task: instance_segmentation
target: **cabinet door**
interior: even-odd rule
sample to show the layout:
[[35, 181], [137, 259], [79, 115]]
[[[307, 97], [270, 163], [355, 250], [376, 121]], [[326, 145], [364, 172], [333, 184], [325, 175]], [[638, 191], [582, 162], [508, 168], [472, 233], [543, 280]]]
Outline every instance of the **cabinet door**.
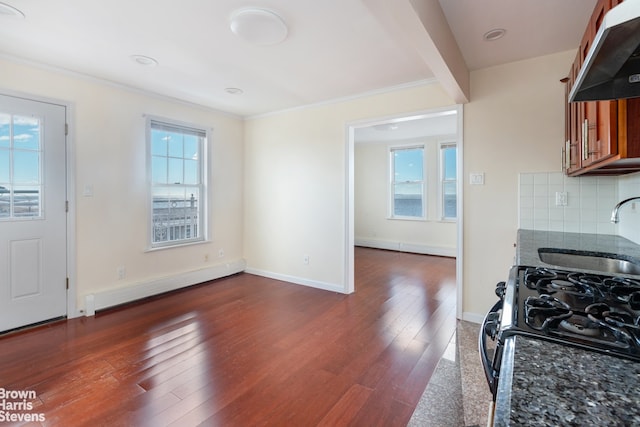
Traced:
[[[569, 103], [567, 97], [568, 109], [568, 147], [565, 147], [567, 157], [565, 166], [568, 174], [572, 174], [580, 169], [582, 165], [581, 157], [582, 131], [582, 112], [585, 104], [581, 102], [573, 102]], [[581, 63], [581, 53], [579, 51], [571, 68], [567, 85], [567, 96], [576, 79]]]
[[[617, 122], [617, 101], [585, 102], [585, 127], [584, 134], [586, 139], [582, 145], [584, 151], [582, 158], [585, 166], [602, 160], [617, 154], [618, 141]], [[599, 0], [592, 15], [587, 33], [589, 33], [589, 40], [587, 43], [583, 38], [583, 42], [582, 51], [584, 60], [589, 47], [602, 23], [606, 14], [612, 7], [612, 0]]]

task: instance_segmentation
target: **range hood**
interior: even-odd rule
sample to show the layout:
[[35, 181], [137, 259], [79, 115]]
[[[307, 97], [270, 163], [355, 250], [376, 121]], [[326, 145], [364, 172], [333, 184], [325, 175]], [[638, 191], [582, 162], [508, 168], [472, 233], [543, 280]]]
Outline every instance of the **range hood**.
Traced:
[[636, 97], [640, 97], [640, 0], [625, 0], [606, 14], [569, 95], [569, 101], [575, 101], [609, 100]]

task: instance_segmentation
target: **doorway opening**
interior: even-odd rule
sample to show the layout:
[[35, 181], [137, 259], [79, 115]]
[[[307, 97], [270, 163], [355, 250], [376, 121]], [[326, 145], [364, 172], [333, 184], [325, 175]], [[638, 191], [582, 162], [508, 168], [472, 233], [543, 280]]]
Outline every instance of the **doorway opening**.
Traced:
[[456, 258], [457, 317], [462, 318], [462, 203], [463, 171], [462, 106], [458, 105], [396, 116], [359, 121], [347, 125], [347, 165], [345, 263], [345, 292], [355, 292], [354, 247], [359, 246], [452, 257]]

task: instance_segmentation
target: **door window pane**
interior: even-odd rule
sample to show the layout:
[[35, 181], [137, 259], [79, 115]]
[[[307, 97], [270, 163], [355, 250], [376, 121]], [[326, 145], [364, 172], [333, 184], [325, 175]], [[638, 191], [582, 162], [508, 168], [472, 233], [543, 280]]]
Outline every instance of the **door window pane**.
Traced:
[[40, 150], [40, 124], [38, 118], [31, 117], [15, 116], [13, 124], [13, 136], [14, 146], [16, 149], [35, 150]]
[[8, 184], [10, 180], [10, 159], [9, 154], [10, 154], [9, 150], [4, 149], [0, 148], [0, 185]]
[[10, 144], [10, 132], [11, 116], [7, 114], [0, 113], [0, 148], [9, 148]]
[[22, 151], [14, 150], [14, 169], [13, 184], [39, 184], [40, 180], [39, 174], [40, 172], [40, 153], [32, 151]]
[[40, 216], [41, 196], [40, 187], [27, 187], [18, 186], [14, 187], [13, 202], [13, 217], [35, 217]]
[[43, 187], [42, 176], [42, 165], [41, 120], [36, 117], [25, 116], [0, 113], [0, 219], [6, 219], [42, 216], [42, 191]]

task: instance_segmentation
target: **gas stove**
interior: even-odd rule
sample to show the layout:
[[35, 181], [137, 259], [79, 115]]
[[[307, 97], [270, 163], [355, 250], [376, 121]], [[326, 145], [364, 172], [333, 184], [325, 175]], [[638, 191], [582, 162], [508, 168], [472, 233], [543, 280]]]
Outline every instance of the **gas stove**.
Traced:
[[[485, 318], [480, 336], [481, 357], [490, 387], [495, 396], [505, 338], [515, 335], [524, 335], [633, 360], [640, 361], [640, 279], [537, 267], [515, 266], [510, 271], [508, 281], [497, 284], [496, 293], [500, 299]], [[487, 338], [493, 339], [496, 343], [493, 357], [489, 356]]]

